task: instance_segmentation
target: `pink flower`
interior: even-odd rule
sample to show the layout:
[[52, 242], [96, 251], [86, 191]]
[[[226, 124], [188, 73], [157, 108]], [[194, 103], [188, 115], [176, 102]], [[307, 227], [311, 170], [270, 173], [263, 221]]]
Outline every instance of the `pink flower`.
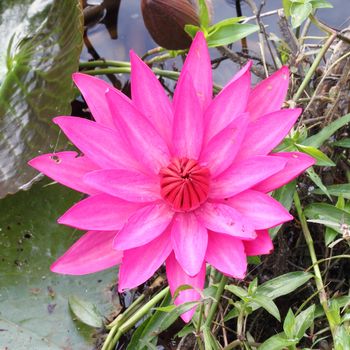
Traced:
[[[270, 153], [287, 134], [301, 113], [301, 109], [281, 109], [288, 87], [288, 70], [285, 66], [251, 90], [250, 83], [250, 63], [240, 70], [219, 94], [212, 100], [212, 76], [209, 54], [203, 34], [198, 33], [188, 54], [171, 103], [153, 72], [131, 51], [131, 73], [132, 100], [103, 81], [77, 72], [73, 78], [85, 98], [96, 122], [74, 117], [58, 117], [53, 120], [84, 155], [78, 156], [77, 152], [64, 152], [42, 155], [30, 161], [30, 165], [62, 184], [89, 195], [68, 210], [57, 222], [88, 231], [62, 256], [52, 266], [52, 271], [65, 274], [81, 275], [98, 271], [120, 264], [119, 291], [145, 283], [165, 261], [168, 280], [172, 294], [180, 285], [189, 284], [196, 288], [182, 291], [176, 299], [175, 304], [199, 300], [198, 290], [204, 287], [206, 262], [210, 264], [226, 275], [243, 280], [247, 267], [247, 255], [269, 254], [273, 248], [267, 229], [293, 219], [282, 205], [272, 198], [267, 193], [287, 183], [315, 162], [312, 158], [302, 153]], [[192, 310], [181, 316], [188, 322], [193, 314]]]

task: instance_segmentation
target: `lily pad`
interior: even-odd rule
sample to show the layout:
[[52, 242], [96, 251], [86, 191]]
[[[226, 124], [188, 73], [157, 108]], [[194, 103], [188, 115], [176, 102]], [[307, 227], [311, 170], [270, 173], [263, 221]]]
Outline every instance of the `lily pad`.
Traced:
[[79, 0], [1, 0], [0, 9], [0, 125], [0, 198], [24, 188], [28, 188], [37, 175], [36, 171], [27, 166], [27, 161], [40, 153], [52, 151], [57, 143], [58, 137], [58, 130], [51, 121], [52, 117], [62, 114], [70, 114], [71, 109], [70, 103], [73, 98], [74, 92], [71, 78], [71, 74], [78, 69], [79, 57], [82, 46], [82, 12], [80, 7]]
[[102, 315], [107, 315], [120, 306], [114, 290], [117, 273], [117, 268], [86, 276], [65, 276], [52, 273], [49, 268], [53, 261], [62, 254], [82, 234], [70, 228], [56, 224], [56, 219], [75, 202], [81, 199], [81, 195], [59, 185], [47, 185], [47, 182], [39, 182], [26, 192], [21, 191], [0, 201], [0, 345], [0, 349], [11, 349], [22, 350], [26, 349], [45, 350], [49, 349], [80, 350], [93, 349], [94, 340], [91, 335], [94, 329], [83, 325], [69, 310], [68, 298], [72, 296], [91, 302]]

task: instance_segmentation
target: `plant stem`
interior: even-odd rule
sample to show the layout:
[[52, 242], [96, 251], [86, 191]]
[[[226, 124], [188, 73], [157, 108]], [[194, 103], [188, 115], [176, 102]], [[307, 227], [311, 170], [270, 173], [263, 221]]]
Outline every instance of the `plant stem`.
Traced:
[[221, 279], [218, 286], [215, 296], [215, 299], [212, 304], [209, 310], [208, 316], [203, 326], [209, 328], [214, 318], [218, 307], [219, 301], [222, 295], [226, 284], [227, 284], [228, 279], [229, 278], [224, 275], [222, 275]]
[[[169, 287], [167, 287], [161, 291], [157, 294], [137, 311], [131, 316], [129, 311], [128, 316], [128, 320], [127, 318], [123, 324], [125, 317], [121, 316], [123, 317], [117, 321], [118, 322], [113, 321], [114, 324], [110, 331], [110, 332], [105, 341], [101, 350], [113, 350], [120, 337], [128, 331], [150, 311], [152, 307], [153, 307], [165, 297], [169, 291]], [[127, 314], [127, 310], [123, 315]]]
[[79, 64], [79, 68], [86, 68], [105, 67], [129, 67], [131, 66], [130, 62], [124, 61], [104, 60], [93, 60], [95, 61], [80, 62]]
[[293, 101], [296, 102], [299, 98], [308, 84], [317, 68], [321, 60], [326, 53], [336, 37], [336, 34], [332, 33], [327, 40], [316, 56], [314, 61], [307, 73], [305, 77], [297, 91], [293, 97]]
[[302, 229], [309, 251], [312, 263], [315, 276], [315, 281], [319, 296], [320, 302], [322, 306], [328, 321], [333, 338], [335, 340], [335, 335], [336, 325], [333, 320], [333, 318], [329, 309], [328, 300], [327, 296], [323, 282], [321, 273], [315, 251], [313, 240], [307, 224], [307, 222], [301, 207], [300, 199], [296, 190], [293, 197], [298, 216], [301, 223]]

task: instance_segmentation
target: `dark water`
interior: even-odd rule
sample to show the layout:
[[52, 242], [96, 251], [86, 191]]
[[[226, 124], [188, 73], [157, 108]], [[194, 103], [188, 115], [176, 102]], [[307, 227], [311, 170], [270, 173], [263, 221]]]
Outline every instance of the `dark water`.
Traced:
[[[111, 39], [105, 25], [101, 24], [97, 24], [87, 30], [87, 35], [91, 43], [100, 56], [107, 59], [120, 60], [129, 60], [129, 50], [132, 49], [141, 56], [148, 50], [157, 46], [148, 33], [144, 26], [140, 6], [140, 0], [121, 0], [117, 25], [118, 39]], [[349, 0], [330, 0], [334, 7], [333, 9], [320, 9], [317, 14], [317, 17], [329, 25], [339, 29], [344, 28], [350, 24], [350, 4]], [[235, 0], [213, 0], [213, 23], [231, 17], [237, 16], [235, 4]], [[219, 84], [225, 84], [238, 68], [235, 64], [227, 61], [222, 64], [218, 70], [214, 71], [214, 80]], [[274, 33], [280, 37], [279, 29], [277, 23], [277, 15], [272, 15], [263, 19], [269, 33]], [[267, 12], [273, 10], [281, 6], [282, 0], [266, 0], [266, 4], [262, 12]], [[248, 46], [250, 51], [259, 55], [257, 35], [252, 35], [248, 41]], [[252, 16], [252, 13], [248, 5], [243, 1], [241, 7], [244, 16]], [[85, 47], [82, 54], [82, 61], [93, 59]], [[310, 35], [323, 35], [315, 27], [310, 31]], [[88, 0], [87, 3], [92, 5], [101, 3], [103, 1], [97, 0]], [[212, 50], [212, 58], [218, 55], [216, 50]], [[240, 44], [236, 43], [234, 47], [240, 51]], [[125, 76], [120, 78], [125, 81]], [[255, 2], [259, 4], [260, 0]]]

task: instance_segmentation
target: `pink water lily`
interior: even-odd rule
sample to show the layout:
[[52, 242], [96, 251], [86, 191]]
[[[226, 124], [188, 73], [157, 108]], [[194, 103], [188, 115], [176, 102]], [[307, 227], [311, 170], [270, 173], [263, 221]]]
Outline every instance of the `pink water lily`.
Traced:
[[[203, 33], [198, 33], [194, 40], [179, 78], [172, 102], [168, 97], [151, 69], [131, 51], [131, 78], [132, 100], [100, 79], [79, 73], [74, 74], [73, 79], [83, 95], [96, 121], [66, 116], [54, 118], [55, 122], [82, 154], [67, 152], [42, 155], [30, 161], [30, 165], [62, 184], [89, 195], [58, 218], [59, 223], [89, 231], [52, 265], [52, 272], [78, 275], [96, 272], [119, 264], [119, 291], [135, 287], [145, 282], [165, 263], [168, 280], [172, 294], [180, 285], [189, 284], [195, 288], [181, 291], [175, 300], [176, 304], [199, 300], [199, 290], [204, 287], [207, 262], [226, 275], [240, 279], [244, 278], [247, 270], [247, 256], [271, 253], [273, 246], [267, 230], [292, 219], [288, 211], [267, 193], [289, 182], [314, 163], [313, 158], [301, 153], [271, 153], [287, 134], [301, 113], [301, 109], [281, 109], [288, 88], [289, 72], [285, 66], [251, 90], [250, 63], [241, 69], [216, 97], [212, 98], [212, 74], [209, 53]], [[181, 316], [188, 322], [193, 314], [193, 309]]]

